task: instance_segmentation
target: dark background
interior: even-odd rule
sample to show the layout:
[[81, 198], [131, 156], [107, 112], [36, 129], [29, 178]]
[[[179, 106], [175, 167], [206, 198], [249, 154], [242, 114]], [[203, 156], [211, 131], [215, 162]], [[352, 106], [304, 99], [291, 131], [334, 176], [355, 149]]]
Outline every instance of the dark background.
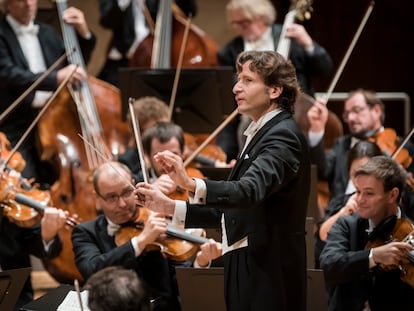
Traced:
[[[412, 100], [414, 96], [414, 90], [412, 74], [414, 62], [412, 54], [412, 44], [414, 29], [412, 23], [414, 19], [414, 0], [394, 0], [390, 1], [380, 0], [375, 2], [374, 8], [336, 85], [334, 92], [347, 92], [360, 87], [373, 90], [377, 92], [406, 92]], [[329, 0], [314, 0], [311, 19], [303, 23], [306, 28], [314, 39], [327, 49], [333, 60], [336, 72], [368, 8], [370, 1], [364, 0], [349, 0], [345, 1]], [[405, 135], [403, 126], [404, 114], [402, 101], [384, 101], [386, 105], [386, 126], [395, 128], [400, 135]], [[274, 1], [278, 14], [277, 22], [283, 23], [284, 16], [289, 9], [290, 1], [284, 0]], [[331, 80], [325, 81], [316, 81], [316, 90], [323, 92], [328, 90]], [[342, 108], [340, 102], [330, 102], [327, 107], [340, 114]], [[410, 118], [413, 121], [414, 109], [411, 109]], [[410, 128], [412, 124], [410, 120]]]

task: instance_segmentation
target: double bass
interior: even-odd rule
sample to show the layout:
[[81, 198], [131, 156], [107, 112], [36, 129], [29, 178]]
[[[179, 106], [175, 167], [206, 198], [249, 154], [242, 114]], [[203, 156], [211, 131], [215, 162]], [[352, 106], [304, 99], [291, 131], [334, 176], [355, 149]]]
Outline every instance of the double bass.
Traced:
[[167, 69], [173, 67], [178, 67], [181, 51], [183, 52], [182, 65], [185, 68], [197, 68], [214, 66], [218, 64], [217, 57], [218, 46], [203, 30], [192, 24], [186, 29], [186, 20], [174, 5], [172, 0], [161, 0], [159, 4], [156, 23], [152, 20], [148, 20], [151, 16], [147, 16], [147, 21], [149, 25], [155, 25], [155, 29], [140, 43], [130, 60], [129, 65], [132, 67], [143, 67], [155, 69]]
[[[114, 158], [125, 150], [130, 136], [129, 126], [121, 119], [121, 100], [119, 90], [110, 84], [90, 76], [88, 79], [73, 87], [69, 87], [61, 92], [39, 121], [38, 130], [42, 160], [51, 162], [58, 172], [58, 178], [51, 188], [51, 196], [55, 207], [68, 211], [72, 214], [76, 214], [84, 221], [96, 218], [96, 203], [93, 194], [92, 176], [94, 169], [103, 161], [93, 150], [80, 139], [78, 134], [82, 133], [90, 142], [109, 157]], [[64, 283], [72, 283], [74, 279], [82, 280], [83, 279], [76, 267], [72, 249], [71, 230], [62, 230], [60, 234], [63, 241], [63, 248], [61, 254], [53, 260], [46, 260], [44, 264], [49, 273], [58, 281]], [[67, 7], [67, 0], [57, 0], [56, 3], [66, 51], [75, 51], [69, 54], [68, 59], [69, 63], [78, 65], [86, 69], [74, 28], [62, 21], [62, 13]]]

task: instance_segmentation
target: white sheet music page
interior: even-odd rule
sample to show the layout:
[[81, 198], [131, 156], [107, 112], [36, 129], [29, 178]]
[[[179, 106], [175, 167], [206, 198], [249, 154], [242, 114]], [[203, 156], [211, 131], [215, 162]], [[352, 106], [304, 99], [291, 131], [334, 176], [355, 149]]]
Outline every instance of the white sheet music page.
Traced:
[[[79, 311], [82, 309], [81, 308], [77, 292], [75, 291], [69, 291], [67, 295], [60, 305], [58, 306], [57, 311]], [[89, 291], [85, 290], [80, 292], [80, 294], [82, 302], [83, 310], [86, 311], [90, 311], [87, 304], [88, 298], [88, 292]]]

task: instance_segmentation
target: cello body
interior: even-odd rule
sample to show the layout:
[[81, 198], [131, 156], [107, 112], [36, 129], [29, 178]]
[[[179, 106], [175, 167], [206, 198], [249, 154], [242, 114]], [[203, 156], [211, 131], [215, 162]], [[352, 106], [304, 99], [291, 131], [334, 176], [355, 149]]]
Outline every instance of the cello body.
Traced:
[[140, 43], [129, 63], [129, 66], [136, 67], [157, 69], [164, 68], [177, 67], [183, 42], [185, 39], [183, 51], [182, 68], [200, 68], [216, 66], [218, 65], [217, 53], [218, 49], [218, 45], [207, 35], [200, 28], [193, 24], [189, 25], [188, 36], [185, 36], [186, 26], [186, 19], [176, 13], [171, 13], [171, 4], [164, 0], [165, 4], [161, 4], [159, 9], [161, 18], [157, 18], [157, 23], [162, 29], [161, 33], [157, 36], [150, 34]]
[[[81, 131], [79, 116], [76, 106], [68, 91], [62, 91], [53, 103], [39, 121], [38, 130], [41, 147], [41, 159], [52, 162], [58, 173], [58, 178], [51, 188], [51, 193], [53, 205], [58, 208], [69, 211], [70, 214], [78, 215], [80, 221], [90, 220], [96, 217], [97, 212], [92, 180], [94, 167], [88, 164], [88, 158], [84, 143], [78, 135]], [[122, 109], [119, 90], [106, 82], [91, 77], [87, 80], [94, 96], [99, 117], [102, 121], [104, 142], [114, 156], [124, 151], [126, 147], [131, 134], [128, 125], [122, 121], [121, 113]], [[71, 235], [72, 230], [65, 228], [60, 231], [60, 235], [63, 241], [63, 248], [61, 253], [56, 259], [44, 261], [46, 269], [58, 281], [64, 283], [73, 283], [74, 278], [82, 281], [82, 277], [76, 267], [72, 248]]]

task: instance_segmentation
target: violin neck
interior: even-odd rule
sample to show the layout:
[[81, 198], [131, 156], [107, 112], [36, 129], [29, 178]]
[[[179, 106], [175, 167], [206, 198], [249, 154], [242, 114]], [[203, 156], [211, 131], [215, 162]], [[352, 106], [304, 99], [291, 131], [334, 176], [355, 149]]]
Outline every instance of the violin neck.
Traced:
[[28, 206], [34, 209], [39, 212], [43, 212], [46, 206], [39, 202], [23, 194], [19, 193], [17, 193], [14, 198], [14, 200], [18, 203]]
[[188, 233], [183, 230], [178, 229], [172, 226], [167, 226], [167, 230], [166, 233], [171, 236], [194, 243], [203, 244], [209, 241], [207, 240], [209, 239], [200, 236], [196, 236]]

